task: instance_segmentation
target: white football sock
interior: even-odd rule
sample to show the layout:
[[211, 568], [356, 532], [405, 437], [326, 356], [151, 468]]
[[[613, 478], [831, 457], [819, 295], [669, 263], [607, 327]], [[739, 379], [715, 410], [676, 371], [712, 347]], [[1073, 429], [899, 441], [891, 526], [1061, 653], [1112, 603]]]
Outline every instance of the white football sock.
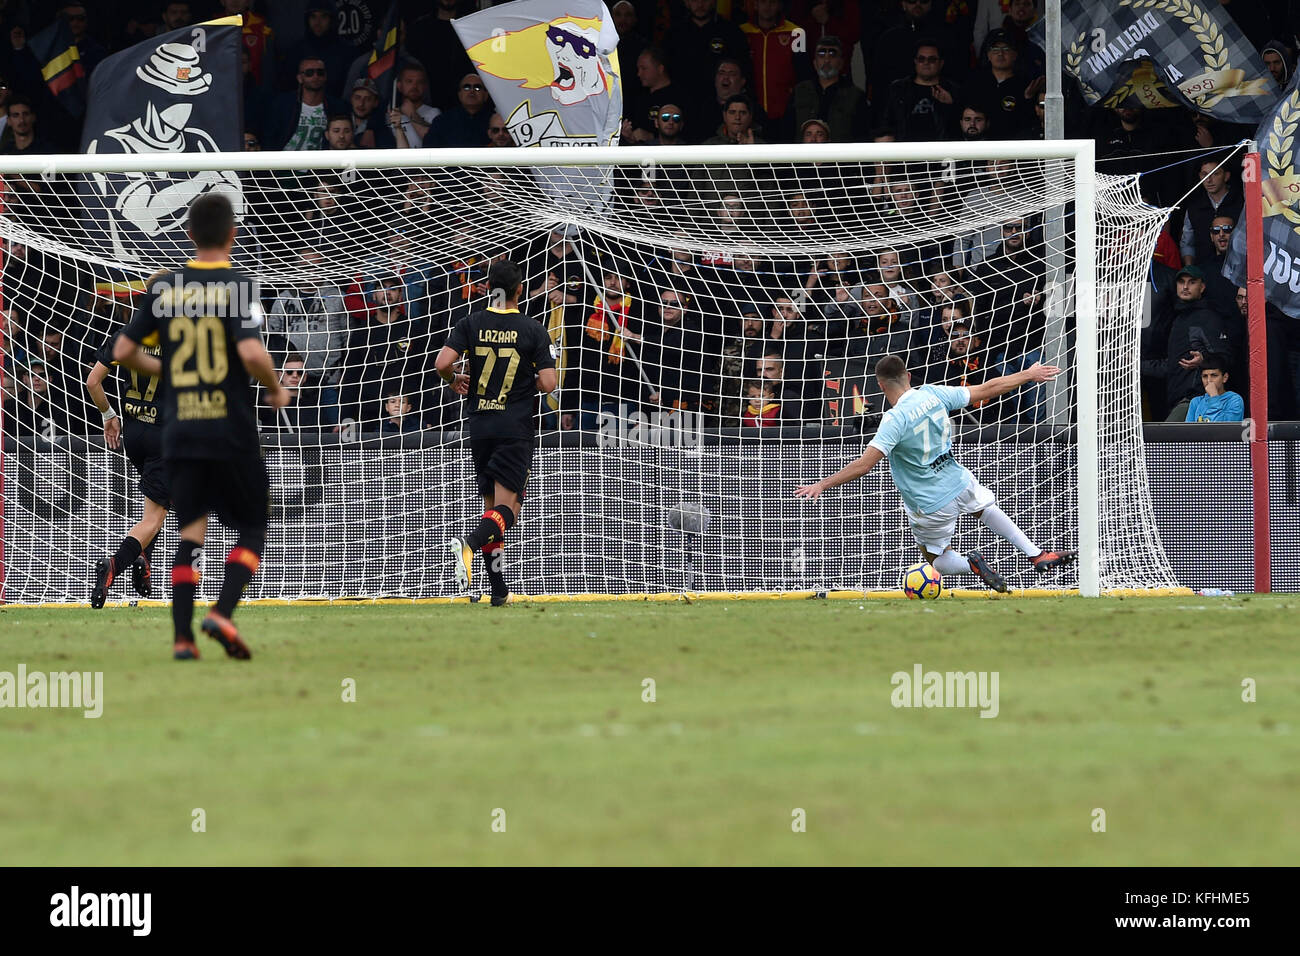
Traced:
[[941, 575], [971, 573], [969, 561], [966, 557], [949, 549], [940, 554], [931, 564]]
[[1014, 522], [998, 506], [994, 505], [984, 509], [981, 518], [982, 523], [992, 531], [1005, 539], [1029, 558], [1036, 557], [1043, 550], [1035, 546]]

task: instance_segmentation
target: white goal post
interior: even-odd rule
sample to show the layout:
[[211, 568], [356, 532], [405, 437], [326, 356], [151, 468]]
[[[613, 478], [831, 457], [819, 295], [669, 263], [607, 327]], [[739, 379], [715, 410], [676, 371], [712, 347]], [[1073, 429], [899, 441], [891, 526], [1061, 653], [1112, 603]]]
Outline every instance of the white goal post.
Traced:
[[[480, 283], [487, 262], [508, 255], [525, 267], [525, 311], [549, 326], [564, 377], [557, 399], [540, 401], [542, 446], [511, 562], [512, 585], [527, 594], [876, 590], [889, 589], [916, 550], [887, 474], [832, 492], [816, 504], [793, 501], [793, 485], [828, 474], [862, 451], [882, 408], [866, 370], [884, 350], [905, 352], [915, 376], [957, 384], [1039, 358], [1068, 367], [1060, 386], [1008, 397], [959, 419], [956, 453], [1044, 547], [1078, 548], [1078, 572], [1048, 584], [1086, 595], [1175, 584], [1154, 523], [1142, 456], [1137, 348], [1142, 278], [1165, 212], [1142, 205], [1134, 179], [1098, 175], [1092, 141], [1052, 141], [211, 153], [0, 157], [4, 308], [12, 314], [0, 348], [7, 365], [0, 601], [38, 604], [83, 600], [93, 559], [111, 551], [139, 513], [133, 472], [103, 444], [100, 417], [79, 386], [96, 348], [130, 310], [130, 285], [183, 263], [182, 246], [132, 245], [108, 222], [84, 220], [79, 191], [130, 182], [149, 201], [179, 183], [193, 191], [238, 181], [244, 198], [235, 265], [260, 278], [280, 361], [297, 360], [318, 404], [310, 420], [264, 417], [264, 439], [281, 492], [264, 565], [250, 598], [447, 598], [454, 592], [437, 543], [465, 526], [476, 510], [456, 404], [427, 380], [427, 368], [452, 322], [484, 301]], [[1071, 252], [1064, 286], [1047, 287], [1042, 221], [1069, 208]], [[372, 579], [319, 566], [333, 556], [379, 568]], [[118, 211], [157, 226], [159, 209]], [[845, 540], [827, 541], [826, 527], [844, 528]], [[562, 190], [548, 170], [570, 169]], [[1019, 574], [1013, 588], [1042, 583]]]

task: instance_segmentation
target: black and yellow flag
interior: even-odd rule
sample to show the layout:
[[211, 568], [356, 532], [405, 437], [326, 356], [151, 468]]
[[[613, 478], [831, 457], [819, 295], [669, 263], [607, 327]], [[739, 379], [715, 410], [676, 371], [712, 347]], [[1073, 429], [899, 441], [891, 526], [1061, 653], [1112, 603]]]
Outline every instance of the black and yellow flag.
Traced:
[[61, 106], [74, 116], [80, 116], [85, 112], [86, 100], [84, 85], [85, 72], [79, 56], [79, 52], [66, 21], [60, 18], [29, 40], [31, 51], [40, 67], [43, 79]]

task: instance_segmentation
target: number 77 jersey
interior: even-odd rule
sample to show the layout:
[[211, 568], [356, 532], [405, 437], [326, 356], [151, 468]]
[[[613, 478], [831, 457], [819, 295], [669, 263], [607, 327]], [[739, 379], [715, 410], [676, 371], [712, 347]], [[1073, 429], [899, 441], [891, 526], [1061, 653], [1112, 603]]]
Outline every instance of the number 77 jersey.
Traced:
[[191, 261], [181, 270], [161, 276], [152, 283], [122, 335], [140, 344], [156, 332], [160, 347], [163, 384], [163, 457], [169, 459], [226, 460], [259, 454], [255, 391], [236, 349], [240, 340], [261, 337], [262, 316], [256, 282], [225, 263]]
[[551, 354], [549, 337], [540, 323], [514, 309], [489, 308], [472, 313], [454, 327], [446, 343], [447, 347], [468, 358], [469, 389], [465, 399], [471, 439], [533, 439], [536, 434], [536, 378], [539, 370], [555, 367], [555, 361]]
[[914, 513], [925, 514], [931, 513], [950, 503], [974, 480], [972, 473], [953, 458], [950, 413], [969, 405], [970, 395], [968, 388], [930, 385], [924, 385], [906, 390], [894, 406], [885, 413], [875, 435], [868, 444], [886, 455], [894, 482], [907, 508]]

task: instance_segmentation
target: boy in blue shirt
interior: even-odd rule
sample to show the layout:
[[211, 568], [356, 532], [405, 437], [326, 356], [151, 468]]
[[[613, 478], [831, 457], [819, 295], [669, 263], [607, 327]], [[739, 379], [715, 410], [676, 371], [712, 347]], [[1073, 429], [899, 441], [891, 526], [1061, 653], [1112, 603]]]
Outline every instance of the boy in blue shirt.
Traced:
[[1219, 356], [1207, 356], [1202, 364], [1201, 377], [1206, 394], [1192, 399], [1186, 416], [1185, 422], [1238, 422], [1244, 419], [1244, 401], [1238, 393], [1226, 390], [1229, 374], [1225, 363]]

